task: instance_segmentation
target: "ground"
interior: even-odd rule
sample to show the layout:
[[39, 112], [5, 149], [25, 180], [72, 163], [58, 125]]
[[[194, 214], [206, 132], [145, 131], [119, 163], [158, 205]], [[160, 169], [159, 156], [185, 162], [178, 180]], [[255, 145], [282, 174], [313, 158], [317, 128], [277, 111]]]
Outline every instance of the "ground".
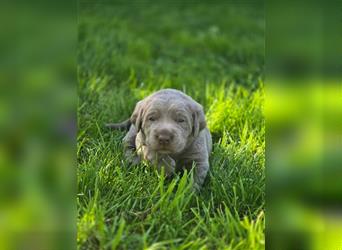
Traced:
[[[249, 2], [238, 3], [205, 2], [157, 1], [103, 2], [79, 1], [78, 70], [78, 122], [77, 169], [78, 249], [263, 249], [265, 245], [264, 235], [265, 223], [265, 136], [263, 67], [264, 63], [264, 21], [263, 6]], [[197, 194], [191, 192], [191, 172], [167, 181], [152, 168], [147, 166], [130, 167], [123, 155], [122, 139], [125, 133], [120, 131], [109, 131], [104, 127], [104, 123], [121, 121], [129, 117], [137, 101], [156, 90], [169, 87], [182, 90], [202, 104], [205, 109], [208, 125], [213, 135], [214, 147], [210, 160], [211, 166], [210, 172], [201, 192]]]

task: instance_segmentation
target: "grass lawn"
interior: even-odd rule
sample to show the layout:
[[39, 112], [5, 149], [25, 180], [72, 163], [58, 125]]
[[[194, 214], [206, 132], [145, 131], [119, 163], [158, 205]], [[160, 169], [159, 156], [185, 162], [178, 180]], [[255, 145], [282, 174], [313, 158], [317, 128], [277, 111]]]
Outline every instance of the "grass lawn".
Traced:
[[[263, 6], [247, 3], [240, 4], [199, 1], [185, 4], [180, 1], [127, 2], [93, 1], [80, 1], [79, 10], [78, 78], [79, 78], [77, 171], [78, 185], [77, 199], [78, 217], [77, 227], [78, 231], [77, 241], [78, 249], [264, 249], [265, 209], [265, 136], [263, 71], [264, 57], [264, 19]], [[184, 91], [204, 106], [209, 127], [213, 135], [214, 149], [210, 159], [211, 169], [202, 191], [198, 194], [191, 193], [191, 172], [167, 181], [154, 170], [145, 166], [129, 167], [124, 157], [121, 141], [126, 133], [119, 131], [109, 131], [104, 128], [104, 123], [124, 120], [129, 117], [137, 101], [156, 90], [170, 87]]]

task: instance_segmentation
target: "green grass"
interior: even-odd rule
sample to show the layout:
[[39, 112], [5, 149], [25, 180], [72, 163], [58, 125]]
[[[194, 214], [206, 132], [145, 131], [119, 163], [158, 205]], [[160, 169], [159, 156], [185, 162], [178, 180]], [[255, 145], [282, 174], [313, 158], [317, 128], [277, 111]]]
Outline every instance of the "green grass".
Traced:
[[[79, 39], [78, 52], [79, 80], [77, 173], [78, 181], [78, 224], [78, 249], [264, 249], [265, 169], [265, 126], [263, 110], [264, 96], [263, 82], [264, 38], [263, 7], [252, 4], [240, 4], [208, 3], [186, 4], [174, 1], [169, 3], [165, 1], [151, 3], [139, 1], [128, 4], [116, 4], [105, 1], [100, 4], [80, 1], [79, 10]], [[198, 194], [191, 193], [191, 172], [176, 177], [172, 180], [167, 180], [148, 166], [129, 167], [123, 155], [122, 140], [124, 132], [106, 130], [103, 125], [107, 122], [120, 121], [129, 117], [137, 101], [153, 91], [169, 87], [185, 91], [204, 106], [209, 127], [213, 135], [214, 149], [210, 159], [211, 169], [202, 191]]]

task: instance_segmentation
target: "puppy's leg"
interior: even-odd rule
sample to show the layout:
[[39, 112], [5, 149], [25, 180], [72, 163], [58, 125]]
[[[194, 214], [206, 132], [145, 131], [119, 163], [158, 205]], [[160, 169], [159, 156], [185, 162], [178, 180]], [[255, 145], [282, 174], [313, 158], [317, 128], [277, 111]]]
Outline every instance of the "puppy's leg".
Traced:
[[194, 182], [193, 187], [194, 191], [199, 191], [201, 187], [203, 184], [208, 172], [209, 168], [209, 164], [208, 160], [205, 161], [195, 162], [196, 165], [194, 169]]
[[144, 154], [144, 159], [146, 160], [155, 166], [156, 166], [159, 173], [164, 169], [164, 172], [167, 177], [169, 177], [173, 175], [175, 171], [176, 163], [174, 159], [168, 155], [164, 154], [162, 154], [162, 155], [150, 150], [146, 147], [143, 148]]
[[131, 126], [128, 132], [124, 138], [123, 139], [123, 144], [125, 152], [125, 156], [131, 164], [136, 165], [140, 163], [140, 159], [136, 152], [136, 140], [137, 132], [134, 125], [131, 125]]
[[158, 160], [157, 164], [158, 170], [160, 173], [163, 167], [164, 169], [164, 171], [165, 175], [169, 177], [173, 175], [175, 171], [176, 163], [174, 159], [167, 155], [158, 155]]

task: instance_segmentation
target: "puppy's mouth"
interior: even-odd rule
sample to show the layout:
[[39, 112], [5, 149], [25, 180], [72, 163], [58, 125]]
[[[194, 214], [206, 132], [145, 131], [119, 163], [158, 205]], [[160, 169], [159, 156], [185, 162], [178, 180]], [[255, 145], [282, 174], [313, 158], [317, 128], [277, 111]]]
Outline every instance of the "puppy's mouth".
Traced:
[[183, 147], [179, 146], [177, 147], [176, 145], [172, 146], [173, 145], [165, 146], [160, 146], [159, 144], [158, 148], [155, 149], [155, 151], [161, 154], [176, 154], [180, 153], [183, 149]]
[[183, 149], [183, 145], [174, 144], [172, 143], [165, 145], [160, 144], [156, 142], [154, 142], [150, 144], [147, 144], [152, 150], [160, 154], [177, 154]]
[[153, 147], [156, 152], [160, 154], [172, 154], [176, 153], [176, 152], [175, 148], [171, 145], [159, 145], [154, 147]]
[[167, 154], [174, 153], [174, 149], [173, 151], [172, 148], [169, 144], [169, 146], [164, 146], [158, 145], [158, 147], [156, 149], [157, 152], [163, 154]]
[[173, 153], [173, 151], [165, 149], [160, 149], [156, 152], [163, 154], [169, 154]]

